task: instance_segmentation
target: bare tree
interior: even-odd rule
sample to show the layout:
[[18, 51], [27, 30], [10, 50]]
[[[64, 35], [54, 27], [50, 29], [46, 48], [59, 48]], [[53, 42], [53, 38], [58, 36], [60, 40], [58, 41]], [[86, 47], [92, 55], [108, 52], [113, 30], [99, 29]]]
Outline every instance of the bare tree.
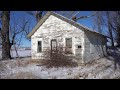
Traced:
[[94, 16], [99, 12], [97, 11], [96, 13], [96, 10], [93, 14], [85, 16], [82, 16], [76, 17], [76, 15], [80, 14], [78, 13], [71, 18], [75, 21], [82, 19], [89, 18]]
[[42, 11], [26, 11], [27, 13], [35, 17], [37, 22], [42, 18], [44, 12]]
[[112, 27], [114, 31], [115, 29], [116, 38], [115, 36], [116, 43], [117, 41], [117, 46], [120, 47], [120, 11], [114, 11], [113, 14], [113, 18], [112, 23], [113, 21]]
[[[28, 21], [26, 21], [24, 20], [21, 25], [16, 21], [15, 23], [15, 20], [13, 26], [11, 26], [10, 21], [10, 14], [11, 16], [10, 11], [2, 11], [1, 14], [1, 18], [2, 30], [1, 28], [0, 33], [2, 44], [1, 42], [2, 48], [2, 59], [11, 59], [11, 55], [10, 51], [12, 46], [14, 45], [14, 47], [17, 42], [16, 37], [16, 36], [25, 31]], [[19, 26], [19, 29], [16, 27]]]
[[[98, 32], [102, 33], [102, 32], [105, 27], [108, 29], [108, 34], [111, 40], [111, 44], [114, 49], [114, 39], [113, 32], [114, 34], [113, 23], [113, 14], [112, 16], [113, 12], [111, 11], [99, 11], [99, 13], [97, 13], [94, 20], [95, 22], [95, 26], [97, 27], [98, 31]], [[105, 30], [104, 29], [104, 31], [105, 31]], [[107, 30], [106, 31], [107, 33]]]
[[[2, 46], [2, 44], [1, 33], [0, 34], [0, 50]], [[1, 27], [0, 30], [1, 32]]]
[[9, 32], [10, 18], [10, 11], [3, 11], [1, 15], [2, 28], [0, 32], [1, 33], [2, 45], [2, 59], [10, 59], [11, 58], [10, 51], [11, 45], [9, 37]]
[[[18, 53], [17, 52], [18, 49], [21, 44], [21, 40], [23, 36], [24, 32], [26, 32], [28, 28], [28, 26], [29, 20], [28, 20], [24, 17], [19, 18], [19, 19], [14, 17], [13, 15], [12, 22], [13, 20], [13, 25], [10, 25], [10, 39], [13, 44], [14, 48], [16, 52], [17, 57], [19, 57]], [[18, 22], [19, 22], [19, 23], [18, 24]], [[19, 36], [19, 37], [18, 38], [18, 36]]]
[[112, 22], [110, 14], [112, 12], [107, 11], [105, 12], [107, 19], [107, 25], [109, 33], [111, 40], [112, 47], [114, 48], [114, 40], [113, 35]]
[[95, 16], [93, 20], [94, 26], [96, 27], [94, 27], [98, 32], [102, 34], [103, 30], [104, 23], [103, 20], [103, 15], [102, 17], [103, 14], [102, 13], [104, 12], [100, 11], [95, 15]]
[[111, 54], [112, 57], [113, 55], [114, 61], [114, 68], [117, 69], [117, 64], [120, 65], [120, 57], [119, 59], [120, 55], [120, 54], [116, 52], [119, 52], [114, 44], [114, 42], [117, 42], [117, 46], [119, 46], [120, 48], [120, 11], [104, 11], [104, 15], [103, 16], [107, 18], [104, 18], [104, 22], [106, 27], [107, 27], [111, 41], [112, 47], [114, 52], [109, 54]]

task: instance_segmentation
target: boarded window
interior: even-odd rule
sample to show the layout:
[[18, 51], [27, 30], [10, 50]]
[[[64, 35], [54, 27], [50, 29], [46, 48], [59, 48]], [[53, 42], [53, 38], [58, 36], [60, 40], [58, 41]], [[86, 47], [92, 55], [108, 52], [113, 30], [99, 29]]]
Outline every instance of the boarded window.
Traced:
[[38, 53], [42, 52], [42, 41], [38, 41], [38, 47], [37, 51]]
[[72, 48], [72, 38], [66, 38], [66, 47], [68, 48]]

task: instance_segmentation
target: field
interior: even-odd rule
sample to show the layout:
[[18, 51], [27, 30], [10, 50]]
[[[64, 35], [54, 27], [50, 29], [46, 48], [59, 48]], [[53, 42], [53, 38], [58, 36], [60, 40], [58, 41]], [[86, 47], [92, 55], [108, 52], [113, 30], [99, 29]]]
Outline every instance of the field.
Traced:
[[[18, 53], [19, 57], [27, 57], [31, 56], [31, 50], [18, 50]], [[15, 58], [16, 57], [17, 57], [15, 50], [14, 49], [11, 53], [11, 56]], [[2, 51], [0, 51], [0, 52], [0, 60], [2, 57], [1, 55]]]

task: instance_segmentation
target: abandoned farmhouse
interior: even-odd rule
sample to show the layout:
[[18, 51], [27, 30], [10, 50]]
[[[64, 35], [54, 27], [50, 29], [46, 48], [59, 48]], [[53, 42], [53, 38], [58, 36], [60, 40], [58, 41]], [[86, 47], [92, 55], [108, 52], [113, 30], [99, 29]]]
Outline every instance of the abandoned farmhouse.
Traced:
[[67, 54], [74, 56], [78, 61], [78, 62], [83, 63], [87, 63], [93, 60], [99, 59], [100, 58], [106, 56], [106, 50], [107, 38], [106, 36], [92, 30], [78, 23], [63, 16], [51, 11], [48, 11], [42, 18], [28, 35], [27, 37], [31, 39], [31, 53], [32, 59], [42, 59], [43, 57], [43, 52], [46, 48], [50, 48], [51, 49], [60, 46], [64, 47], [66, 52], [68, 52]]

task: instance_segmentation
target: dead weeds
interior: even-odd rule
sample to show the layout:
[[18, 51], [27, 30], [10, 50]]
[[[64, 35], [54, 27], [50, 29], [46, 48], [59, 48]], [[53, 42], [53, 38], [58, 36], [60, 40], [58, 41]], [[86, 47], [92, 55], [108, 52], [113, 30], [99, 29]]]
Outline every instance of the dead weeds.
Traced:
[[11, 75], [6, 77], [5, 79], [41, 79], [39, 78], [30, 72], [21, 72], [12, 74]]

